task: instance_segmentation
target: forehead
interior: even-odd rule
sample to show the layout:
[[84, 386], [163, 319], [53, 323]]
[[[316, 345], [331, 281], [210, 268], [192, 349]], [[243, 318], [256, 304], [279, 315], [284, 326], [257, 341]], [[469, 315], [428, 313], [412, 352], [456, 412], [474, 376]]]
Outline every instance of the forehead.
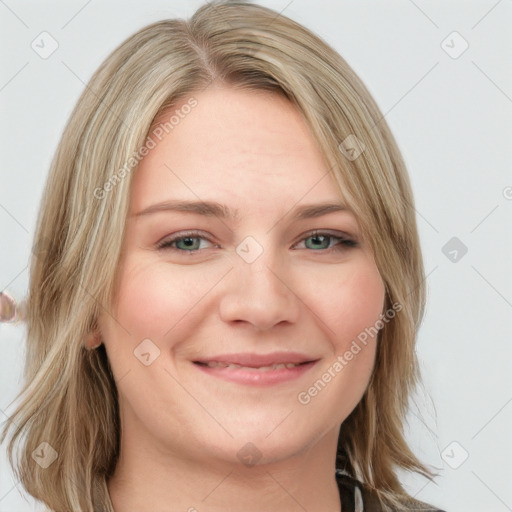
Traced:
[[245, 211], [260, 215], [271, 208], [288, 209], [298, 202], [310, 203], [320, 201], [342, 202], [341, 194], [330, 174], [322, 153], [300, 113], [293, 104], [281, 95], [266, 91], [244, 90], [212, 85], [204, 91], [192, 93], [182, 98], [153, 124], [149, 134], [156, 144], [141, 161], [132, 181], [131, 212], [139, 211], [154, 203], [177, 199], [218, 201], [229, 204], [243, 216]]

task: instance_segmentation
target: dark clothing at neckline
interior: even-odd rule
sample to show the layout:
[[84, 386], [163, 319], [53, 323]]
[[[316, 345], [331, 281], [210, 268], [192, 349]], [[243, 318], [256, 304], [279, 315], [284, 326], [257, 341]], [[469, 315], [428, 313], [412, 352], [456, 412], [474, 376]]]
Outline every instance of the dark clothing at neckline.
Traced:
[[[361, 482], [351, 477], [340, 470], [336, 470], [336, 480], [338, 485], [342, 507], [342, 512], [382, 512], [383, 510], [379, 499], [374, 491]], [[445, 512], [441, 510], [423, 503], [424, 508], [419, 509], [416, 507], [410, 510], [428, 512]]]

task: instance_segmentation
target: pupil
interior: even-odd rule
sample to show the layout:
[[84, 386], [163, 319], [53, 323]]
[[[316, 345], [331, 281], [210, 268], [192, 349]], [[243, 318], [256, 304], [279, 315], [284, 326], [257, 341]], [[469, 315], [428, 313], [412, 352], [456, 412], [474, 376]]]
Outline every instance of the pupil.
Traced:
[[188, 238], [183, 238], [181, 241], [184, 245], [187, 248], [191, 248], [194, 244], [194, 238], [190, 237], [186, 237]]
[[327, 240], [327, 237], [322, 235], [318, 235], [311, 237], [313, 244], [320, 244], [320, 245]]

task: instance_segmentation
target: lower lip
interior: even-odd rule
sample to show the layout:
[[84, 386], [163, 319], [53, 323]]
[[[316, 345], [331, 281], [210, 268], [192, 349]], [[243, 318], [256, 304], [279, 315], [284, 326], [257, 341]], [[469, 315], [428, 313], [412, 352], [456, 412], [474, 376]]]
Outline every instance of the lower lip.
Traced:
[[205, 373], [224, 380], [240, 384], [258, 386], [272, 385], [297, 379], [309, 371], [318, 361], [313, 361], [301, 365], [290, 368], [283, 368], [272, 370], [263, 370], [246, 368], [210, 367], [194, 363], [196, 367]]

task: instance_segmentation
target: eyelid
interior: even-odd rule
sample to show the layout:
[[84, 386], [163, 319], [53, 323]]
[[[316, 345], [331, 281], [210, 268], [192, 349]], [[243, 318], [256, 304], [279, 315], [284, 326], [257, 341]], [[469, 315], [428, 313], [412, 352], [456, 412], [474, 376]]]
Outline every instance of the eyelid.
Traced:
[[[344, 248], [354, 247], [358, 247], [359, 243], [355, 237], [345, 232], [336, 230], [322, 229], [315, 229], [302, 234], [294, 243], [292, 247], [305, 240], [314, 236], [324, 236], [331, 237], [339, 240], [336, 246], [326, 249], [313, 250], [313, 252], [324, 252], [340, 246], [344, 246]], [[206, 240], [211, 243], [213, 243], [205, 232], [198, 230], [184, 230], [164, 238], [155, 244], [158, 249], [163, 251], [172, 250], [178, 252], [195, 254], [205, 249], [182, 250], [168, 246], [171, 244], [180, 241], [186, 238], [198, 238]]]
[[354, 244], [358, 244], [357, 238], [350, 234], [346, 232], [338, 230], [322, 229], [314, 229], [299, 236], [301, 237], [293, 244], [295, 245], [300, 242], [307, 238], [315, 236], [330, 236], [333, 238], [337, 238], [349, 242], [353, 242]]
[[[186, 230], [184, 231], [180, 231], [171, 235], [166, 236], [155, 244], [158, 249], [167, 250], [173, 248], [164, 247], [165, 245], [173, 243], [185, 238], [201, 238], [213, 243], [210, 239], [207, 233], [199, 230]], [[189, 251], [180, 251], [179, 249], [175, 249], [181, 252], [197, 252], [197, 250]]]

